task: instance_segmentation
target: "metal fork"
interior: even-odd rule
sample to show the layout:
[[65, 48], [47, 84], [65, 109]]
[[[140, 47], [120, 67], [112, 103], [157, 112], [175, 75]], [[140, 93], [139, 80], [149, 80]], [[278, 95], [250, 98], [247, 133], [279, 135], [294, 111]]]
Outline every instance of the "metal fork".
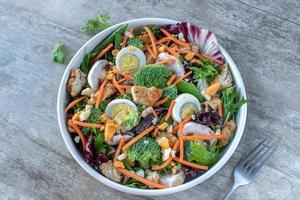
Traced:
[[241, 160], [235, 168], [234, 173], [234, 183], [231, 189], [224, 195], [223, 200], [229, 200], [230, 197], [236, 188], [242, 185], [245, 185], [250, 183], [250, 182], [257, 173], [265, 163], [272, 154], [277, 148], [277, 144], [271, 139], [265, 138], [267, 139], [262, 140], [250, 153], [247, 157]]

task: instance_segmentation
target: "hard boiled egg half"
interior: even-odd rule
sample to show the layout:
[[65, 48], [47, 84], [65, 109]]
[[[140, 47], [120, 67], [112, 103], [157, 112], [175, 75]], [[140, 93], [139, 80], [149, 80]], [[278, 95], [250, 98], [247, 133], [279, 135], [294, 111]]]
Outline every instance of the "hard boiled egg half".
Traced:
[[[136, 105], [131, 101], [126, 99], [115, 99], [108, 104], [105, 110], [105, 115], [111, 119], [112, 119], [118, 124], [122, 126], [124, 131], [127, 131], [134, 127], [139, 121], [139, 116], [140, 115], [136, 116], [133, 114], [136, 113], [138, 114], [138, 110]], [[136, 123], [131, 123], [133, 121]]]
[[188, 93], [184, 93], [180, 95], [175, 99], [175, 104], [173, 109], [172, 112], [172, 117], [176, 122], [180, 122], [186, 117], [190, 115], [198, 112], [202, 110], [201, 109], [200, 103], [196, 97]]
[[116, 60], [116, 65], [117, 69], [121, 70], [129, 74], [135, 73], [140, 67], [145, 65], [146, 63], [146, 57], [142, 50], [134, 46], [124, 47], [117, 55]]

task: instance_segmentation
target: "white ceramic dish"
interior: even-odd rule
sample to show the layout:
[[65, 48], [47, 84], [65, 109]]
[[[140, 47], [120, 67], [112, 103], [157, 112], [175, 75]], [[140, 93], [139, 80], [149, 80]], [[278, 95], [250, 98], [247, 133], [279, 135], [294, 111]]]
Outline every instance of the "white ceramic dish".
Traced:
[[[214, 174], [229, 160], [239, 143], [243, 133], [246, 120], [247, 110], [247, 104], [244, 104], [239, 110], [236, 121], [237, 123], [237, 130], [234, 138], [224, 151], [220, 160], [211, 168], [201, 176], [191, 181], [176, 187], [164, 189], [140, 189], [132, 188], [119, 184], [108, 179], [87, 164], [74, 144], [66, 126], [66, 117], [64, 109], [68, 101], [68, 96], [66, 90], [66, 86], [71, 69], [75, 67], [79, 67], [85, 53], [90, 51], [114, 30], [122, 24], [127, 23], [129, 28], [133, 28], [147, 24], [155, 24], [160, 25], [177, 23], [177, 21], [159, 18], [143, 18], [141, 19], [136, 19], [123, 22], [115, 25], [101, 32], [92, 38], [80, 48], [72, 59], [66, 69], [61, 81], [58, 93], [57, 106], [58, 121], [60, 130], [65, 143], [68, 149], [74, 158], [83, 169], [93, 177], [102, 183], [115, 189], [124, 192], [139, 195], [149, 196], [160, 195], [166, 195], [186, 190], [203, 182]], [[230, 67], [238, 91], [240, 95], [246, 98], [246, 93], [242, 78], [234, 62], [227, 52], [220, 46], [222, 52]]]

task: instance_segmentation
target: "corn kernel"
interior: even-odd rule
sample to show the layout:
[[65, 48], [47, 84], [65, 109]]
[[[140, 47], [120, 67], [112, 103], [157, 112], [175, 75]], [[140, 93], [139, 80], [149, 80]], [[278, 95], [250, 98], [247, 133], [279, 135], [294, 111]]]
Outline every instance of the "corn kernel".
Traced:
[[167, 128], [168, 128], [168, 123], [164, 122], [165, 123], [160, 124], [158, 127], [159, 130], [163, 130]]
[[166, 48], [166, 46], [162, 45], [164, 46], [160, 46], [158, 49], [158, 50], [160, 53], [165, 52]]
[[118, 49], [114, 49], [113, 51], [112, 49], [112, 54], [115, 58], [119, 52], [119, 50]]
[[125, 168], [124, 163], [121, 161], [117, 161], [115, 162], [114, 163], [114, 167], [119, 168]]

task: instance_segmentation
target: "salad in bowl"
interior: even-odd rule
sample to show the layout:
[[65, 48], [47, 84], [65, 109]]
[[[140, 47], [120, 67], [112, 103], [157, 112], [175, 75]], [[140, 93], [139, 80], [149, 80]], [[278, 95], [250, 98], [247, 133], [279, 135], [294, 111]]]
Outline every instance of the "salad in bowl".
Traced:
[[104, 176], [112, 182], [134, 189], [152, 190], [179, 187], [195, 180], [204, 175], [214, 167], [228, 150], [230, 143], [234, 140], [237, 127], [237, 114], [242, 106], [246, 101], [236, 88], [235, 78], [232, 74], [231, 67], [227, 60], [213, 33], [209, 31], [186, 22], [154, 24], [147, 23], [129, 27], [127, 23], [119, 25], [101, 41], [82, 57], [79, 67], [74, 67], [67, 72], [65, 83], [60, 86], [65, 88], [67, 101], [64, 108], [64, 125], [68, 131], [69, 137], [79, 153], [81, 159], [85, 161], [85, 165], [94, 169], [92, 173]]

